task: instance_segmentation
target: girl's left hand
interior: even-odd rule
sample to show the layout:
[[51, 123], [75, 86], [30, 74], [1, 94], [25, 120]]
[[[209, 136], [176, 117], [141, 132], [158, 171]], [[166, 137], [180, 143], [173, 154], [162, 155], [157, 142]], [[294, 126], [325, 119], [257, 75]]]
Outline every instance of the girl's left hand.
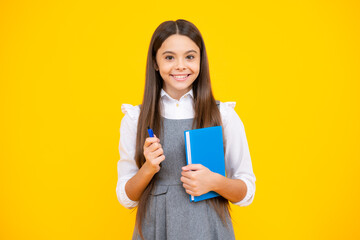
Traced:
[[183, 186], [188, 194], [195, 196], [199, 196], [213, 190], [215, 182], [215, 173], [211, 171], [207, 168], [204, 166], [200, 164], [192, 164], [182, 167], [182, 176], [180, 180], [183, 182]]

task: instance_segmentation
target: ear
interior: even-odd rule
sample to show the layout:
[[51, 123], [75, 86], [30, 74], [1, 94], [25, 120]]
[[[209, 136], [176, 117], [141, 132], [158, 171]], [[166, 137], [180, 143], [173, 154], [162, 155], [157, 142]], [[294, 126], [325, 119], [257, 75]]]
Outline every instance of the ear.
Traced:
[[157, 72], [159, 69], [157, 65], [156, 61], [154, 61], [154, 68]]

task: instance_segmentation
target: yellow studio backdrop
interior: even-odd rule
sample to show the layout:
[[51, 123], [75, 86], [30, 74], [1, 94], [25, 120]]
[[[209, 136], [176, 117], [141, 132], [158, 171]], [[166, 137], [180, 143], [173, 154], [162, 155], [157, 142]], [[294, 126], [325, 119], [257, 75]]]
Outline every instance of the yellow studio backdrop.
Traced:
[[244, 124], [256, 179], [256, 192], [254, 202], [248, 207], [231, 206], [236, 239], [360, 239], [360, 186], [360, 106], [360, 7], [358, 1], [174, 1], [35, 1], [0, 1], [0, 12], [0, 240], [33, 239], [131, 239], [136, 213], [121, 206], [116, 196], [118, 150], [120, 122], [123, 116], [120, 108], [122, 103], [141, 104], [144, 85], [146, 56], [152, 33], [161, 22], [182, 18], [193, 22], [202, 33], [209, 56], [211, 79], [216, 100], [237, 102], [236, 110]]

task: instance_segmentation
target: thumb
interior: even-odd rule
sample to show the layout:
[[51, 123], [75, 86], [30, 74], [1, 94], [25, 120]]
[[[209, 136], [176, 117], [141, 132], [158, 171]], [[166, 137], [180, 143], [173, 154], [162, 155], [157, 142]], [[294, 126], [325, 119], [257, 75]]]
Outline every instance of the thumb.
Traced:
[[[154, 133], [154, 137], [157, 138], [157, 137]], [[158, 142], [160, 142], [160, 139], [158, 139]]]
[[201, 164], [189, 164], [189, 165], [182, 167], [182, 170], [186, 171], [193, 170], [193, 171], [200, 170], [205, 167]]

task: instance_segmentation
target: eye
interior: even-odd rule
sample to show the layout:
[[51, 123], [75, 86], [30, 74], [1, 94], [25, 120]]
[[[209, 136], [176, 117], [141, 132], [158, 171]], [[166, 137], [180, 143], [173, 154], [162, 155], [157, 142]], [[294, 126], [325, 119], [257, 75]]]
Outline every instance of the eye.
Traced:
[[196, 57], [192, 55], [188, 55], [190, 56], [186, 56], [190, 59], [194, 59]]
[[166, 56], [165, 59], [170, 60], [172, 60], [168, 58], [173, 58], [173, 56]]

